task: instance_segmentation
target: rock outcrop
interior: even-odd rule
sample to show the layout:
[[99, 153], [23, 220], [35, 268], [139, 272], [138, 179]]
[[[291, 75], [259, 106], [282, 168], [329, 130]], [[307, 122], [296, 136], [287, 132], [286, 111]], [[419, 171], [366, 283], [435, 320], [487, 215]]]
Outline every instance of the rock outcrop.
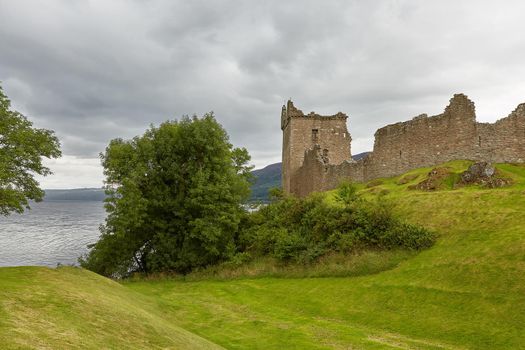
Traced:
[[490, 188], [504, 187], [511, 184], [511, 180], [500, 176], [498, 176], [496, 168], [491, 164], [487, 162], [484, 161], [475, 163], [469, 167], [466, 171], [461, 174], [459, 185], [468, 185], [475, 184]]

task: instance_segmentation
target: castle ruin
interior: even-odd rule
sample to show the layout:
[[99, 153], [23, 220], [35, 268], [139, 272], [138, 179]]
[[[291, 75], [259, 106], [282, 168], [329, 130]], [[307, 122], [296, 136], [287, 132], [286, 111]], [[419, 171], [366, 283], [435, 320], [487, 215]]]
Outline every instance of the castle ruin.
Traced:
[[429, 117], [425, 114], [420, 115], [409, 121], [388, 125], [376, 131], [373, 151], [361, 160], [354, 161], [351, 156], [351, 137], [346, 125], [347, 115], [340, 112], [331, 116], [322, 116], [312, 112], [306, 115], [289, 101], [282, 109], [281, 126], [283, 133], [282, 171], [282, 187], [284, 192], [304, 196], [315, 191], [324, 191], [335, 188], [343, 178], [361, 182], [383, 177], [395, 176], [416, 168], [436, 165], [447, 161], [464, 159], [500, 163], [525, 163], [525, 103], [521, 104], [508, 116], [493, 123], [478, 123], [476, 119], [474, 103], [463, 94], [455, 94], [442, 114]]

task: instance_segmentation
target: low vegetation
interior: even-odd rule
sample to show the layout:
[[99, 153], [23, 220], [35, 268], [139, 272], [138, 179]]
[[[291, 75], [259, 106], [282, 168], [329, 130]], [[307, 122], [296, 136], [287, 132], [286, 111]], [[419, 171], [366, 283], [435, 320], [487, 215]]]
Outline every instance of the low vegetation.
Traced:
[[369, 249], [379, 249], [388, 250], [396, 248], [403, 248], [411, 250], [418, 250], [430, 247], [434, 242], [435, 234], [421, 227], [408, 224], [393, 216], [389, 202], [381, 199], [367, 200], [358, 195], [354, 184], [344, 183], [335, 193], [335, 203], [327, 201], [324, 194], [313, 194], [303, 199], [287, 196], [272, 203], [249, 215], [238, 239], [239, 250], [244, 254], [252, 254], [256, 256], [270, 256], [284, 262], [311, 263], [320, 257], [330, 253], [356, 253]]
[[181, 275], [166, 273], [144, 275], [136, 273], [125, 281], [144, 281], [167, 280], [193, 281], [212, 280], [224, 280], [254, 278], [303, 278], [326, 277], [354, 277], [375, 274], [395, 268], [404, 261], [416, 255], [418, 252], [404, 249], [378, 250], [368, 249], [350, 253], [328, 253], [309, 263], [301, 262], [286, 262], [268, 255], [256, 257], [241, 261], [233, 260], [225, 262], [202, 269], [198, 269], [186, 275]]

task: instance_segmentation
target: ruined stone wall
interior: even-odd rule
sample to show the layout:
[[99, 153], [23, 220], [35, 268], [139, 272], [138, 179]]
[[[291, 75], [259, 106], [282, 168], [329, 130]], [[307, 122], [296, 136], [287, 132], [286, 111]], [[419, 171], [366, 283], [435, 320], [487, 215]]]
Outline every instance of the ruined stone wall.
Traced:
[[293, 193], [301, 197], [313, 192], [326, 191], [337, 187], [343, 179], [351, 179], [354, 181], [364, 181], [364, 169], [365, 159], [357, 161], [351, 160], [345, 160], [339, 164], [327, 164], [323, 161], [320, 148], [316, 147], [305, 152], [303, 165], [297, 171], [293, 179], [295, 184]]
[[407, 122], [398, 123], [379, 129], [375, 135], [374, 151], [370, 154], [365, 171], [365, 180], [383, 177], [395, 176], [415, 168], [430, 166], [452, 160], [466, 159], [478, 161], [499, 162], [523, 162], [525, 158], [525, 106], [521, 105], [507, 117], [500, 120], [493, 124], [476, 122], [474, 103], [462, 94], [456, 94], [450, 101], [443, 114], [431, 117], [425, 115], [419, 116]]
[[421, 115], [409, 121], [388, 125], [376, 131], [374, 148], [365, 171], [365, 179], [394, 176], [415, 168], [429, 166], [455, 159], [472, 159], [478, 145], [474, 105], [465, 95], [459, 94], [453, 97], [443, 114], [431, 117]]
[[[386, 126], [376, 131], [373, 152], [364, 159], [356, 162], [351, 159], [348, 145], [348, 153], [340, 152], [332, 152], [332, 147], [340, 147], [340, 141], [333, 143], [326, 139], [334, 136], [333, 126], [337, 124], [337, 130], [344, 130], [347, 134], [346, 125], [341, 124], [342, 120], [335, 124], [327, 123], [326, 136], [320, 144], [308, 142], [307, 138], [311, 133], [311, 129], [317, 127], [322, 128], [322, 120], [317, 123], [299, 121], [289, 131], [295, 141], [286, 146], [283, 142], [283, 169], [285, 147], [294, 147], [293, 151], [289, 150], [288, 155], [293, 172], [288, 173], [289, 188], [283, 187], [286, 191], [302, 196], [314, 191], [325, 191], [336, 187], [342, 179], [350, 179], [356, 181], [366, 181], [377, 178], [395, 176], [415, 168], [430, 166], [449, 161], [463, 159], [493, 162], [525, 162], [525, 103], [520, 105], [507, 117], [499, 120], [493, 124], [476, 122], [474, 103], [461, 93], [453, 96], [443, 114], [430, 117], [421, 115], [409, 121]], [[328, 153], [323, 151], [328, 148]]]
[[491, 161], [491, 162], [506, 163], [515, 162], [520, 163], [525, 162], [525, 103], [520, 105], [507, 117], [499, 120], [493, 124], [485, 123], [477, 123], [478, 137], [479, 149], [480, 147], [479, 159]]
[[339, 164], [346, 160], [351, 158], [350, 148], [351, 138], [346, 126], [347, 116], [341, 113], [330, 116], [321, 116], [312, 112], [306, 115], [301, 111], [293, 106], [292, 102], [288, 101], [287, 106], [283, 106], [281, 124], [283, 131], [283, 155], [282, 178], [284, 191], [294, 193], [298, 191], [297, 187], [301, 187], [303, 184], [294, 179], [296, 171], [303, 165], [305, 151], [317, 147], [320, 149], [320, 155], [323, 162], [327, 164]]

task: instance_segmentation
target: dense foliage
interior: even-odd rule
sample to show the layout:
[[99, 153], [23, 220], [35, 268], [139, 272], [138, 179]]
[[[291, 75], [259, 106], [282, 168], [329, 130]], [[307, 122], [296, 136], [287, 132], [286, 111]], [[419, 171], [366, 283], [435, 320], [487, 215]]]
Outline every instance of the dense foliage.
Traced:
[[23, 212], [24, 208], [29, 208], [28, 204], [30, 200], [41, 201], [45, 194], [34, 177], [35, 173], [44, 176], [51, 174], [51, 170], [42, 164], [42, 157], [56, 158], [61, 156], [59, 141], [50, 130], [34, 128], [31, 122], [19, 112], [11, 110], [10, 102], [0, 86], [0, 215], [7, 215], [12, 212]]
[[324, 194], [314, 194], [304, 199], [292, 197], [284, 197], [249, 215], [239, 238], [239, 249], [252, 255], [271, 255], [282, 261], [309, 262], [329, 252], [353, 252], [368, 248], [386, 249], [401, 248], [418, 250], [431, 246], [435, 239], [434, 234], [426, 229], [405, 223], [394, 216], [388, 203], [380, 198], [376, 201], [368, 201], [357, 195], [356, 187], [349, 183], [339, 186], [336, 194], [335, 203], [329, 202]]
[[127, 141], [120, 139], [112, 140], [101, 158], [105, 173], [107, 194], [106, 207], [108, 214], [105, 224], [101, 227], [102, 235], [88, 255], [80, 260], [83, 266], [102, 274], [110, 276], [122, 276], [131, 271], [155, 272], [166, 271], [187, 272], [196, 267], [205, 266], [229, 259], [236, 252], [234, 237], [242, 217], [245, 213], [241, 203], [248, 197], [250, 169], [247, 165], [249, 155], [245, 149], [233, 148], [224, 129], [217, 122], [211, 113], [199, 118], [184, 118], [180, 121], [166, 122], [157, 127], [152, 127], [143, 135]]

